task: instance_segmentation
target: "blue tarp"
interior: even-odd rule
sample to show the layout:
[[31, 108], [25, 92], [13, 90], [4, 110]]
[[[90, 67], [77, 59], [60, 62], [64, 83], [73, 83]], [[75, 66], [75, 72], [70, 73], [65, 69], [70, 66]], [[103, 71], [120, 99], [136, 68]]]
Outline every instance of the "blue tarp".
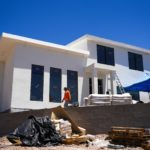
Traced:
[[134, 84], [124, 88], [126, 92], [131, 91], [139, 91], [150, 92], [150, 79], [147, 79], [147, 80]]

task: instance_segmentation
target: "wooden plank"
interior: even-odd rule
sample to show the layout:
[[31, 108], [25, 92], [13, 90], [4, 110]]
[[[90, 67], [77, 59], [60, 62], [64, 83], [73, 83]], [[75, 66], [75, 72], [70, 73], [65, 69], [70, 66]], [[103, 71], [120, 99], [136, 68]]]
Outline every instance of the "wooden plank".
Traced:
[[86, 136], [72, 136], [72, 137], [64, 139], [63, 142], [63, 144], [78, 144], [85, 143], [89, 138]]
[[111, 131], [120, 130], [133, 130], [140, 131], [144, 132], [146, 130], [144, 128], [140, 128], [132, 127], [119, 127], [113, 126], [112, 128], [111, 126]]

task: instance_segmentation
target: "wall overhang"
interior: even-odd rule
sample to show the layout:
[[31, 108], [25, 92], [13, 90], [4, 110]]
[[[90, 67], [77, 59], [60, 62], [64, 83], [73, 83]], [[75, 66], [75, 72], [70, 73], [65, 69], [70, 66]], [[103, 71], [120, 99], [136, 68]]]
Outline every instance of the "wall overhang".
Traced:
[[78, 49], [72, 48], [65, 46], [57, 44], [52, 43], [39, 40], [28, 38], [21, 36], [20, 36], [6, 33], [2, 33], [0, 40], [0, 60], [6, 59], [4, 58], [7, 57], [3, 55], [7, 55], [7, 52], [6, 51], [10, 50], [16, 45], [21, 44], [28, 45], [36, 47], [45, 48], [51, 51], [57, 51], [63, 53], [71, 54], [71, 55], [87, 57], [89, 56], [89, 51]]
[[116, 72], [115, 66], [113, 66], [102, 64], [94, 63], [86, 67], [85, 68], [85, 72], [89, 72], [89, 73], [93, 71], [94, 68], [95, 70], [96, 68], [97, 72], [101, 72], [105, 74], [109, 73]]

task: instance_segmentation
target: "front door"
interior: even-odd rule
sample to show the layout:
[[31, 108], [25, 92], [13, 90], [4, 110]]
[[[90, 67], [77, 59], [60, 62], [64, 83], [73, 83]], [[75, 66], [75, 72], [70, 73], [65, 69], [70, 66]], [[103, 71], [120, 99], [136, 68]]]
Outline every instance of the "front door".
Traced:
[[98, 79], [98, 94], [103, 94], [103, 80], [102, 79]]

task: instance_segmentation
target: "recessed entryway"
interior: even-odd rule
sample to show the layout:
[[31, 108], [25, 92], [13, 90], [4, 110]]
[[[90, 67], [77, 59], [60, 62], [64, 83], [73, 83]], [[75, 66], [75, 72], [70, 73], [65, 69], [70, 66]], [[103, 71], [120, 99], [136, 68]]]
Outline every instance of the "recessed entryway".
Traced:
[[104, 94], [103, 91], [103, 79], [98, 79], [98, 94]]

